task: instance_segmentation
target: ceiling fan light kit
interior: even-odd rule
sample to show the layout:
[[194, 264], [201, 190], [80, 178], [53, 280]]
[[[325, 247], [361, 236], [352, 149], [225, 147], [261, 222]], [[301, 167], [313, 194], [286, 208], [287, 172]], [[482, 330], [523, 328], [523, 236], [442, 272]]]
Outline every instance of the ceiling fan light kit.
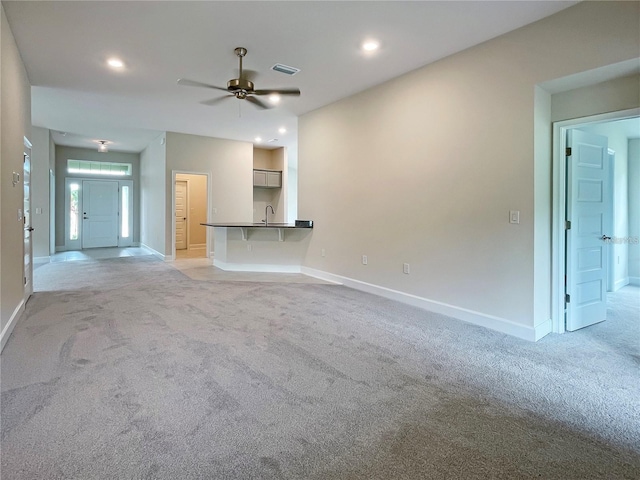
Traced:
[[200, 82], [181, 78], [177, 81], [178, 85], [208, 88], [225, 91], [231, 94], [225, 97], [218, 97], [201, 103], [208, 105], [213, 105], [224, 99], [229, 98], [232, 96], [240, 100], [246, 100], [261, 109], [268, 109], [274, 105], [269, 105], [254, 97], [256, 96], [271, 95], [269, 96], [278, 95], [299, 96], [301, 91], [297, 88], [285, 88], [255, 89], [254, 83], [247, 78], [243, 71], [243, 58], [247, 53], [247, 49], [243, 47], [238, 47], [233, 50], [239, 61], [239, 71], [238, 78], [228, 80], [226, 88], [207, 84]]

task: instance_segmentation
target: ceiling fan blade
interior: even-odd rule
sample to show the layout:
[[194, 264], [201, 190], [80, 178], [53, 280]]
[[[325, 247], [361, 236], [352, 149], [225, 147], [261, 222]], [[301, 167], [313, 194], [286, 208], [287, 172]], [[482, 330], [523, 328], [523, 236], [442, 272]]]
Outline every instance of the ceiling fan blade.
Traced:
[[233, 95], [226, 95], [228, 96], [224, 96], [211, 99], [200, 102], [202, 105], [213, 106], [219, 103], [224, 100], [228, 99], [229, 98], [233, 98]]
[[262, 109], [268, 109], [272, 107], [264, 103], [260, 100], [251, 96], [247, 96], [245, 99], [251, 103]]
[[276, 88], [272, 89], [265, 89], [255, 90], [250, 93], [257, 95], [268, 95], [273, 94], [286, 95], [299, 96], [301, 92], [298, 88]]
[[182, 79], [182, 78], [177, 80], [177, 84], [183, 86], [188, 86], [208, 88], [221, 90], [226, 91], [228, 91], [227, 88], [220, 87], [212, 85], [207, 84], [200, 82], [187, 79]]

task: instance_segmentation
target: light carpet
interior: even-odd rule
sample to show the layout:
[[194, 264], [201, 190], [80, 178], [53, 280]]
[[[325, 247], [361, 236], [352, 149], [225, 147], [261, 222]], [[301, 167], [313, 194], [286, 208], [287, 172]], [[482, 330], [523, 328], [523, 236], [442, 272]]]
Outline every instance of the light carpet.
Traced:
[[194, 280], [151, 256], [46, 265], [35, 270], [36, 290], [2, 354], [1, 399], [2, 479], [427, 479], [488, 478], [521, 479], [636, 478], [640, 477], [640, 390], [638, 383], [638, 288], [629, 287], [629, 301], [618, 311], [611, 310], [608, 321], [572, 334], [549, 336], [534, 344], [341, 286]]

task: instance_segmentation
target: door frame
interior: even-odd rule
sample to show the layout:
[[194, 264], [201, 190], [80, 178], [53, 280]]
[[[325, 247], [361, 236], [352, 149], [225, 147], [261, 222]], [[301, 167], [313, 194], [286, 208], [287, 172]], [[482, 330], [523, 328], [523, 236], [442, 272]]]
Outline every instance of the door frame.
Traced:
[[[185, 203], [184, 207], [187, 214], [185, 222], [185, 242], [186, 248], [188, 251], [190, 246], [189, 209], [189, 188], [190, 190], [189, 179], [185, 180], [174, 180], [174, 201], [175, 199], [175, 190], [178, 182], [184, 182], [185, 186]], [[174, 224], [176, 215], [175, 206], [175, 202], [174, 205]], [[174, 244], [175, 242], [175, 230], [174, 232]]]
[[[206, 191], [207, 219], [207, 223], [211, 223], [212, 213], [211, 200], [212, 196], [211, 175], [207, 172], [183, 170], [172, 170], [171, 187], [171, 255], [168, 260], [172, 261], [176, 259], [176, 240], [175, 203], [175, 189], [176, 177], [178, 174], [195, 175], [202, 175], [206, 177], [207, 185]], [[206, 230], [206, 258], [210, 257], [212, 237], [209, 227]]]
[[640, 107], [568, 120], [553, 122], [552, 157], [552, 234], [551, 257], [551, 309], [552, 329], [553, 333], [565, 333], [565, 305], [564, 301], [565, 289], [565, 269], [566, 255], [565, 226], [566, 216], [565, 208], [566, 200], [566, 155], [565, 157], [567, 131], [576, 128], [590, 124], [636, 117], [640, 116]]
[[[27, 199], [28, 208], [23, 208], [22, 214], [23, 222], [23, 255], [22, 259], [23, 267], [23, 299], [26, 304], [33, 292], [33, 252], [32, 217], [31, 212], [32, 208], [31, 204], [32, 198], [32, 173], [33, 169], [32, 154], [32, 143], [25, 137], [23, 137], [24, 148], [23, 153], [23, 202]], [[26, 165], [26, 159], [29, 158], [29, 175], [27, 184]], [[28, 237], [28, 252], [26, 251], [25, 244]], [[25, 257], [28, 257], [28, 267], [25, 263]]]
[[[134, 190], [135, 185], [132, 179], [107, 178], [95, 177], [80, 177], [65, 176], [64, 193], [64, 251], [82, 250], [82, 224], [80, 218], [80, 224], [78, 230], [78, 240], [69, 240], [70, 232], [70, 221], [69, 210], [70, 206], [69, 191], [70, 184], [75, 183], [79, 183], [79, 211], [83, 211], [83, 181], [103, 181], [116, 182], [118, 185], [118, 242], [117, 247], [122, 248], [134, 245], [133, 239], [135, 226], [134, 221], [135, 212], [134, 199], [135, 199]], [[129, 186], [129, 216], [128, 218], [129, 236], [126, 240], [122, 238], [122, 199], [121, 190], [123, 186]]]

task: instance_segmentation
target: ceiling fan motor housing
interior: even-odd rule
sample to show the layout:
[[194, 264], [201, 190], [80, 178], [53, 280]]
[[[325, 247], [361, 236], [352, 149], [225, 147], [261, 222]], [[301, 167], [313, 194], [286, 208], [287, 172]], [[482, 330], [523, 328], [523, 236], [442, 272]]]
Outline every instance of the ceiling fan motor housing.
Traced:
[[236, 79], [228, 80], [227, 88], [230, 92], [234, 92], [239, 90], [252, 91], [254, 90], [254, 85], [251, 81], [241, 78]]

